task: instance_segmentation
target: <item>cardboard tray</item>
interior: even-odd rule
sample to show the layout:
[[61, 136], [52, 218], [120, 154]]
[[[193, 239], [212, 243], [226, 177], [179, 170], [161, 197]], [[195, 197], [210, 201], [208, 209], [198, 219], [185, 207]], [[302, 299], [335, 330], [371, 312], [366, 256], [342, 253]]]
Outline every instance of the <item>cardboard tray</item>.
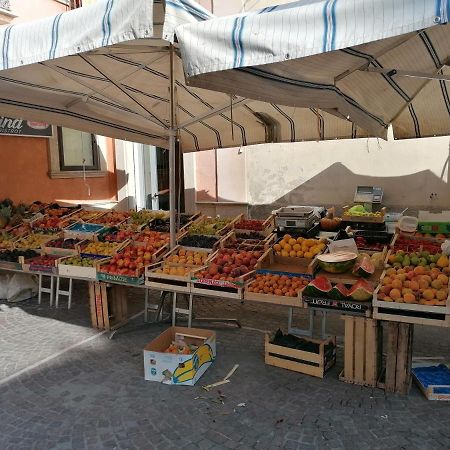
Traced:
[[443, 364], [438, 365], [418, 366], [412, 368], [412, 375], [415, 382], [428, 400], [450, 401], [450, 371], [449, 367]]

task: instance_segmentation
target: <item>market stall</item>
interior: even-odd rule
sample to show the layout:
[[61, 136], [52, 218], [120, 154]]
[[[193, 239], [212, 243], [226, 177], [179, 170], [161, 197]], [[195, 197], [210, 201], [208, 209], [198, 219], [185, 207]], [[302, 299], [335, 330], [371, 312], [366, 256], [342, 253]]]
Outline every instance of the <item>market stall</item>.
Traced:
[[[196, 297], [205, 297], [285, 306], [287, 310], [287, 333], [266, 338], [266, 363], [320, 377], [335, 364], [337, 342], [326, 334], [326, 317], [330, 314], [339, 314], [345, 322], [345, 365], [340, 379], [351, 383], [384, 387], [388, 390], [405, 393], [409, 389], [411, 373], [412, 330], [415, 323], [450, 328], [449, 258], [443, 250], [450, 222], [446, 214], [434, 215], [432, 225], [426, 212], [420, 212], [416, 223], [418, 230], [433, 230], [432, 234], [403, 230], [402, 223], [411, 223], [411, 218], [400, 215], [393, 234], [386, 231], [393, 228], [384, 219], [369, 220], [385, 209], [382, 204], [357, 204], [342, 208], [342, 217], [331, 217], [338, 208], [327, 211], [321, 207], [292, 206], [280, 209], [264, 220], [249, 219], [243, 216], [214, 218], [197, 214], [184, 218], [177, 236], [177, 247], [170, 249], [167, 230], [168, 211], [144, 211], [121, 213], [113, 211], [94, 212], [79, 208], [67, 211], [49, 228], [43, 227], [56, 213], [56, 206], [41, 209], [38, 220], [31, 220], [28, 234], [12, 237], [24, 224], [7, 225], [2, 232], [5, 249], [0, 252], [0, 269], [39, 275], [39, 302], [45, 293], [56, 296], [57, 307], [61, 279], [75, 280], [87, 281], [90, 285], [90, 305], [92, 326], [113, 331], [127, 322], [126, 291], [132, 287], [174, 294], [172, 322], [175, 327], [179, 314], [185, 314], [191, 328]], [[310, 322], [308, 329], [297, 329], [293, 323], [293, 311], [306, 309]], [[388, 322], [389, 340], [386, 364], [382, 363], [381, 325]], [[182, 309], [177, 306], [177, 294], [188, 296], [188, 309]], [[316, 314], [323, 320], [319, 333], [314, 331], [313, 320]], [[348, 213], [357, 214], [358, 221], [349, 226]], [[51, 288], [44, 288], [42, 281], [46, 276], [52, 280]], [[308, 345], [316, 349], [305, 360]], [[110, 220], [112, 216], [121, 222], [113, 225]], [[89, 225], [100, 225], [94, 232]], [[77, 237], [73, 236], [75, 223], [77, 227]], [[360, 231], [358, 223], [366, 224]]]
[[[0, 254], [18, 270], [50, 277], [52, 296], [54, 278], [61, 278], [60, 269], [64, 267], [66, 278], [91, 281], [91, 315], [96, 327], [112, 330], [126, 321], [124, 294], [129, 286], [149, 288], [160, 279], [165, 291], [173, 292], [173, 321], [178, 313], [176, 295], [181, 286], [189, 296], [188, 316], [190, 325], [195, 295], [253, 301], [288, 305], [288, 329], [309, 334], [314, 330], [295, 330], [292, 323], [292, 308], [305, 308], [322, 314], [324, 335], [326, 313], [344, 314], [346, 322], [346, 338], [355, 344], [347, 359], [349, 365], [361, 352], [379, 354], [373, 339], [367, 339], [367, 345], [361, 349], [361, 330], [368, 330], [373, 312], [373, 296], [379, 282], [374, 261], [358, 251], [358, 239], [353, 243], [356, 249], [333, 251], [332, 234], [319, 235], [323, 208], [299, 206], [279, 212], [272, 231], [269, 218], [255, 223], [249, 218], [199, 218], [177, 236], [175, 228], [174, 156], [176, 138], [180, 141], [182, 150], [187, 151], [264, 142], [383, 135], [392, 117], [384, 118], [337, 88], [328, 89], [319, 84], [300, 91], [297, 80], [287, 84], [281, 79], [283, 95], [273, 89], [286, 106], [266, 97], [273, 87], [263, 81], [233, 84], [247, 89], [248, 95], [236, 97], [195, 89], [185, 83], [173, 36], [176, 24], [207, 19], [209, 15], [189, 2], [167, 2], [165, 14], [158, 10], [161, 21], [154, 20], [151, 2], [121, 2], [120, 7], [109, 9], [109, 2], [99, 1], [95, 5], [39, 23], [1, 30], [3, 42], [8, 42], [2, 65], [0, 110], [5, 114], [77, 128], [86, 131], [158, 145], [171, 150], [171, 182], [170, 234], [133, 221], [117, 212], [109, 212], [99, 217], [82, 212], [75, 221], [42, 217], [9, 249]], [[308, 337], [292, 337], [277, 333], [267, 341], [266, 362], [273, 363], [273, 345], [278, 347], [277, 364], [288, 369], [286, 359], [293, 358], [321, 368], [315, 375], [322, 376], [335, 361], [335, 340], [324, 336], [317, 342]], [[418, 320], [408, 312], [400, 314], [404, 324], [389, 326], [392, 352], [388, 356], [385, 385], [387, 389], [400, 391], [409, 384], [412, 325]], [[356, 230], [380, 231], [386, 218], [383, 210], [374, 211], [356, 205], [347, 209], [339, 223], [352, 222]], [[424, 2], [424, 14], [420, 22], [404, 14], [399, 32], [406, 33], [434, 26], [428, 10], [431, 2]], [[65, 235], [77, 240], [66, 245], [77, 254], [63, 256], [46, 254], [43, 249], [65, 244]], [[38, 28], [53, 31], [66, 46], [51, 42], [33, 42]], [[92, 17], [102, 18], [108, 29], [95, 24], [81, 36], [73, 36], [73, 31], [92, 23]], [[268, 110], [280, 120], [281, 134], [274, 137], [274, 129], [267, 120]], [[423, 298], [413, 293], [419, 306], [442, 307], [419, 302], [438, 299], [437, 287], [436, 291]], [[358, 382], [361, 369], [348, 368], [345, 381]], [[401, 304], [406, 295], [389, 302], [377, 295], [376, 301]], [[309, 88], [328, 95], [312, 97], [306, 92]], [[173, 251], [177, 243], [185, 248], [169, 255], [168, 240]], [[286, 61], [299, 55], [283, 53]], [[406, 376], [397, 382], [395, 375], [405, 372]], [[302, 362], [294, 370], [306, 372]], [[356, 314], [365, 322], [350, 320]], [[364, 43], [343, 41], [346, 46]], [[373, 367], [378, 385], [378, 367]], [[243, 55], [234, 61], [242, 65]], [[130, 18], [130, 23], [120, 20], [125, 16]], [[273, 8], [276, 15], [284, 8]]]

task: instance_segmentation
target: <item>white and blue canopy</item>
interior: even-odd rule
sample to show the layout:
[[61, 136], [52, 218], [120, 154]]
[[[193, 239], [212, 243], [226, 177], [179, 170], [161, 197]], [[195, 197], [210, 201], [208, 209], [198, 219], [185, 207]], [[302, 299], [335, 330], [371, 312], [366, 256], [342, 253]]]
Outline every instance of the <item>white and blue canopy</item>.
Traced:
[[[192, 0], [98, 0], [94, 4], [31, 23], [0, 27], [0, 115], [42, 121], [111, 137], [156, 145], [165, 148], [169, 146], [170, 109], [169, 80], [170, 75], [169, 46], [174, 40], [174, 29], [181, 24], [195, 24], [210, 18], [209, 12]], [[314, 108], [300, 108], [278, 105], [276, 100], [267, 103], [191, 87], [186, 84], [180, 58], [175, 54], [175, 103], [177, 132], [183, 151], [193, 151], [223, 147], [233, 147], [275, 141], [293, 141], [359, 137], [368, 133], [338, 115]]]
[[213, 19], [205, 22], [183, 25], [176, 30], [182, 54], [187, 83], [191, 85], [294, 107], [313, 107], [347, 118], [374, 135], [385, 137], [388, 126], [392, 123], [395, 138], [412, 138], [450, 134], [449, 60], [450, 56], [450, 0], [302, 0], [249, 13]]

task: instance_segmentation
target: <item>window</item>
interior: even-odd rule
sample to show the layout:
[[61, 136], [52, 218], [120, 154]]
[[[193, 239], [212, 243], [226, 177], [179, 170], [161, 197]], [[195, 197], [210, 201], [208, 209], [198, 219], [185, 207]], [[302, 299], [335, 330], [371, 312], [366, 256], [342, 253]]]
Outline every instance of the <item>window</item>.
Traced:
[[90, 171], [99, 171], [99, 153], [97, 141], [95, 136], [91, 134], [67, 128], [58, 127], [59, 166], [60, 171], [79, 171], [83, 170]]

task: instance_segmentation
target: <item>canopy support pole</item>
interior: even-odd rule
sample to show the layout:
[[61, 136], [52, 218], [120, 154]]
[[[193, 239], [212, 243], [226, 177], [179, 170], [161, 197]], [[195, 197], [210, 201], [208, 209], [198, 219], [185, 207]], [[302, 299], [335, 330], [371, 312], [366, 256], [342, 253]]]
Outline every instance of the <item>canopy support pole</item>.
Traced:
[[169, 88], [170, 90], [170, 118], [169, 141], [169, 198], [170, 220], [170, 245], [171, 249], [175, 247], [176, 243], [176, 133], [175, 98], [174, 87], [175, 89], [174, 70], [174, 48], [172, 44], [170, 44], [169, 52], [170, 58], [169, 80], [170, 84]]

